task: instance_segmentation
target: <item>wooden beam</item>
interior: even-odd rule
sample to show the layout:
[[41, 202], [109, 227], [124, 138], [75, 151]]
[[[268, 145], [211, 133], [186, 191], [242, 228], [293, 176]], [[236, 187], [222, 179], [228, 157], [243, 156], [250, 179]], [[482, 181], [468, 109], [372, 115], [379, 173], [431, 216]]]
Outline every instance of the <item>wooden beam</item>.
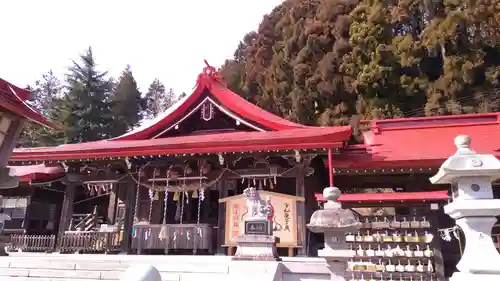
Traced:
[[26, 119], [8, 114], [6, 112], [2, 112], [3, 118], [7, 118], [11, 120], [11, 123], [7, 130], [7, 134], [5, 135], [3, 140], [0, 144], [0, 167], [5, 167], [8, 163], [10, 158], [19, 138], [21, 133], [24, 128], [24, 124]]
[[267, 176], [267, 175], [271, 176], [275, 173], [278, 177], [289, 178], [295, 178], [297, 175], [297, 169], [294, 167], [290, 168], [277, 168], [273, 174], [273, 169], [269, 168], [261, 169], [242, 169], [234, 170], [234, 173], [228, 170], [224, 176], [227, 179], [240, 179], [243, 177], [251, 177], [257, 175]]
[[[225, 255], [225, 249], [221, 246], [224, 244], [225, 234], [225, 228], [226, 208], [226, 204], [221, 202], [218, 206], [218, 214], [217, 237], [217, 241], [216, 250], [217, 254], [221, 255]], [[227, 179], [223, 178], [217, 183], [217, 188], [219, 192], [219, 200], [228, 196], [227, 183]]]
[[[306, 225], [306, 217], [305, 202], [297, 201], [297, 237], [300, 248], [298, 248], [298, 256], [307, 256]], [[296, 170], [297, 170], [296, 181], [296, 196], [303, 197], [305, 196], [305, 171], [306, 167], [299, 165]]]
[[62, 246], [62, 242], [63, 242], [62, 238], [66, 230], [68, 230], [73, 213], [73, 207], [76, 189], [78, 183], [73, 181], [64, 181], [66, 186], [64, 196], [60, 217], [58, 231], [57, 242], [56, 247], [56, 251], [60, 251]]
[[141, 187], [136, 187], [135, 183], [129, 182], [121, 183], [119, 188], [124, 188], [126, 193], [125, 200], [125, 210], [124, 229], [123, 227], [124, 234], [121, 249], [121, 253], [129, 253], [131, 247], [132, 237], [132, 231], [134, 218], [136, 195], [136, 189]]

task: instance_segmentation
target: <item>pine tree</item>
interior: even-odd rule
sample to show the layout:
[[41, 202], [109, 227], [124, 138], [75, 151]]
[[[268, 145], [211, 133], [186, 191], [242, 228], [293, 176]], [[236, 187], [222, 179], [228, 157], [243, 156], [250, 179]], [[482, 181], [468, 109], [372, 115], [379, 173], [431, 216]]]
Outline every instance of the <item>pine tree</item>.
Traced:
[[94, 141], [109, 138], [111, 135], [113, 123], [113, 117], [110, 108], [109, 97], [113, 84], [111, 79], [107, 77], [107, 72], [101, 72], [97, 70], [97, 65], [90, 46], [86, 53], [80, 56], [80, 62], [73, 61], [73, 66], [69, 68], [69, 72], [66, 76], [67, 88], [67, 92], [62, 101], [62, 105], [61, 119], [65, 129], [65, 138], [67, 143]]
[[[47, 73], [43, 74], [41, 80], [37, 80], [34, 87], [28, 86], [28, 89], [32, 94], [28, 102], [33, 108], [42, 114], [48, 119], [57, 122], [58, 108], [58, 100], [62, 90], [62, 86], [60, 80], [54, 75], [52, 71], [48, 71]], [[24, 130], [20, 139], [20, 145], [24, 147], [49, 146], [60, 144], [63, 140], [61, 134], [48, 129], [42, 126], [30, 123], [26, 129]]]
[[145, 97], [146, 102], [145, 119], [151, 119], [157, 116], [163, 112], [170, 107], [174, 103], [175, 95], [172, 88], [167, 93], [163, 83], [159, 79], [155, 79], [150, 85]]
[[141, 118], [141, 112], [144, 107], [141, 95], [129, 64], [123, 71], [113, 92], [110, 99], [111, 101], [111, 110], [113, 114], [113, 118], [112, 136], [118, 136], [123, 134], [137, 125]]

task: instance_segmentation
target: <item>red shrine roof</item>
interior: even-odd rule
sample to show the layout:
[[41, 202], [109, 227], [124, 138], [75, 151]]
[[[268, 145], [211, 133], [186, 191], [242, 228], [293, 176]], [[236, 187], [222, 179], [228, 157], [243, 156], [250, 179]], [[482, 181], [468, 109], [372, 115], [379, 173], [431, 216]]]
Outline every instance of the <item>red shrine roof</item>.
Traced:
[[6, 109], [14, 114], [22, 116], [31, 121], [41, 125], [47, 127], [54, 129], [58, 129], [55, 125], [50, 122], [42, 115], [31, 108], [25, 101], [30, 97], [31, 93], [24, 89], [19, 88], [0, 78], [0, 107]]
[[9, 175], [19, 177], [21, 182], [35, 182], [33, 181], [43, 182], [49, 180], [49, 181], [63, 177], [65, 173], [64, 169], [60, 166], [54, 166], [48, 167], [43, 164], [38, 165], [18, 166], [8, 166], [9, 170]]
[[[341, 148], [351, 136], [351, 126], [329, 127], [310, 127], [291, 122], [274, 115], [250, 103], [228, 89], [220, 78], [218, 72], [211, 66], [207, 65], [199, 76], [195, 90], [191, 95], [187, 96], [158, 117], [145, 123], [136, 129], [114, 139], [93, 142], [61, 145], [56, 147], [22, 148], [14, 150], [11, 161], [40, 161], [82, 159], [93, 159], [111, 157], [156, 156], [163, 155], [206, 153], [233, 152], [306, 149]], [[255, 131], [239, 131], [197, 134], [183, 136], [159, 137], [166, 131], [175, 127], [187, 117], [207, 102], [221, 112], [234, 119], [239, 123], [253, 129]]]
[[246, 123], [258, 131], [278, 131], [302, 128], [308, 128], [306, 126], [289, 121], [275, 115], [249, 102], [227, 88], [226, 84], [222, 80], [215, 68], [211, 66], [205, 61], [207, 65], [198, 77], [194, 91], [185, 97], [154, 119], [145, 121], [141, 126], [121, 136], [115, 138], [112, 140], [135, 140], [155, 138], [167, 129], [174, 126], [185, 117], [189, 115], [192, 110], [196, 110], [204, 102], [200, 102], [202, 98], [208, 99], [221, 111], [239, 121]]
[[[337, 201], [344, 203], [384, 203], [388, 202], [397, 203], [431, 201], [441, 201], [450, 199], [449, 195], [447, 190], [439, 190], [437, 191], [413, 192], [396, 192], [374, 193], [341, 194]], [[326, 202], [326, 201], [322, 194], [316, 192], [315, 196], [316, 200], [322, 202]]]
[[427, 167], [438, 167], [449, 157], [457, 151], [453, 139], [458, 135], [469, 135], [472, 140], [472, 149], [479, 153], [500, 155], [500, 142], [498, 138], [500, 134], [500, 113], [488, 113], [484, 114], [473, 114], [431, 117], [394, 119], [372, 121], [369, 130], [363, 133], [364, 145], [349, 146], [342, 150], [340, 154], [334, 157], [333, 166], [337, 168], [361, 168], [422, 166]]
[[21, 148], [15, 150], [12, 156], [11, 161], [38, 161], [103, 158], [108, 157], [130, 157], [137, 156], [206, 153], [255, 151], [301, 149], [339, 148], [344, 146], [344, 142], [351, 136], [351, 129], [348, 125], [340, 127], [317, 127], [298, 129], [292, 129], [284, 131], [258, 132], [236, 132], [163, 138], [146, 140], [126, 141], [115, 141], [111, 140], [83, 143], [62, 145], [55, 147]]

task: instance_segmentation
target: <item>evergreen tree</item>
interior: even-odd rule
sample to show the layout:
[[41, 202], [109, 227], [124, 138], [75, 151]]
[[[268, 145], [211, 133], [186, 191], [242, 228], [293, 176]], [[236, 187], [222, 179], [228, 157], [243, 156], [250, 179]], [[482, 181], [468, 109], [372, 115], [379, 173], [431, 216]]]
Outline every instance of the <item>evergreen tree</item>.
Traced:
[[177, 101], [178, 101], [186, 97], [188, 95], [184, 92], [183, 92], [178, 96]]
[[131, 69], [129, 65], [127, 65], [120, 77], [111, 97], [111, 110], [113, 114], [113, 119], [112, 136], [118, 136], [123, 134], [137, 125], [141, 118], [141, 112], [144, 106], [140, 91], [139, 90]]
[[269, 111], [291, 120], [305, 124], [318, 124], [323, 125], [359, 123], [354, 120], [368, 119], [499, 111], [500, 107], [500, 17], [498, 11], [498, 1], [487, 0], [469, 1], [436, 1], [400, 0], [396, 1], [364, 0], [354, 1], [286, 0], [264, 16], [257, 32], [246, 35], [238, 47], [232, 60], [225, 61], [220, 72], [229, 87], [247, 99]]
[[[34, 87], [28, 86], [28, 89], [32, 94], [28, 102], [33, 108], [42, 114], [48, 119], [57, 122], [58, 110], [58, 99], [60, 98], [62, 87], [60, 80], [54, 75], [52, 71], [48, 71], [47, 73], [43, 74], [41, 80], [37, 80]], [[61, 133], [55, 132], [39, 125], [30, 123], [21, 135], [19, 144], [24, 147], [49, 146], [60, 144], [63, 141]]]
[[159, 79], [155, 79], [150, 85], [145, 97], [146, 102], [145, 119], [151, 119], [157, 116], [163, 112], [170, 107], [174, 103], [175, 95], [172, 88], [167, 93], [163, 83]]
[[73, 66], [69, 68], [69, 72], [66, 76], [67, 84], [67, 92], [62, 101], [62, 107], [61, 118], [65, 131], [65, 140], [69, 143], [93, 141], [109, 138], [111, 135], [113, 123], [113, 116], [110, 108], [109, 95], [112, 89], [113, 84], [111, 79], [107, 77], [107, 72], [101, 72], [97, 70], [97, 65], [90, 46], [86, 53], [80, 56], [80, 62], [73, 61]]

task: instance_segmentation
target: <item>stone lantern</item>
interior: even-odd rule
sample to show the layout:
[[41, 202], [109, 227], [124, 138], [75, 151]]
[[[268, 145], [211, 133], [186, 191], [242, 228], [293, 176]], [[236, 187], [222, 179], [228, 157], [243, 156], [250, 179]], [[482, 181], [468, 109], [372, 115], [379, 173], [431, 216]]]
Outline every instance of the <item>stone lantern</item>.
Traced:
[[453, 201], [444, 207], [444, 211], [454, 219], [465, 235], [466, 243], [461, 260], [457, 265], [458, 272], [454, 273], [450, 280], [454, 281], [465, 280], [469, 281], [478, 280], [484, 281], [491, 280], [500, 280], [500, 256], [495, 247], [491, 237], [491, 231], [500, 213], [500, 199], [493, 199], [492, 182], [500, 178], [500, 161], [492, 155], [477, 154], [470, 149], [471, 140], [469, 136], [457, 136], [454, 141], [458, 151], [444, 162], [436, 175], [429, 179], [433, 184], [452, 184]]
[[341, 193], [337, 187], [326, 187], [323, 192], [323, 196], [327, 201], [324, 205], [324, 209], [315, 211], [311, 217], [310, 222], [307, 226], [309, 230], [315, 233], [324, 233], [325, 248], [318, 251], [318, 255], [326, 259], [327, 266], [331, 274], [331, 280], [341, 281], [345, 280], [344, 276], [347, 268], [347, 262], [354, 255], [345, 240], [346, 233], [358, 231], [361, 225], [357, 217], [349, 210], [343, 209], [341, 205], [337, 200]]

